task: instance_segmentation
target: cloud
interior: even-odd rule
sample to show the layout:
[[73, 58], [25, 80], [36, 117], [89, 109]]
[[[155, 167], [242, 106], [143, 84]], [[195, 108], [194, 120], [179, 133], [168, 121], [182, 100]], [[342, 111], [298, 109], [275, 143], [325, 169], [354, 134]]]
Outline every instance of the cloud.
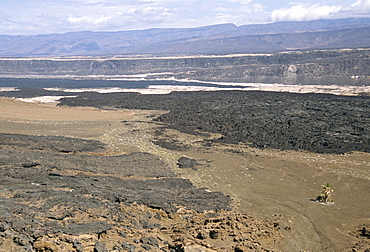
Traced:
[[[10, 1], [0, 0], [2, 4], [0, 11], [0, 34], [25, 35], [47, 33], [62, 33], [72, 31], [90, 30], [95, 31], [111, 31], [155, 28], [194, 27], [225, 23], [232, 23], [239, 25], [254, 23], [264, 23], [274, 21], [303, 20], [357, 16], [370, 16], [370, 0], [301, 0], [289, 4], [287, 0], [276, 1], [262, 0], [184, 0], [180, 1], [170, 0], [63, 0], [56, 1], [46, 0], [24, 0]], [[339, 2], [335, 5], [312, 3], [314, 1]], [[344, 1], [353, 1], [351, 5], [343, 5]], [[309, 1], [308, 5], [302, 2]]]
[[103, 15], [99, 17], [91, 17], [87, 16], [77, 17], [68, 17], [67, 20], [72, 23], [83, 24], [98, 24], [105, 23], [110, 19], [106, 16]]
[[347, 12], [353, 12], [354, 15], [364, 15], [369, 16], [370, 10], [370, 0], [358, 0], [348, 8]]
[[[63, 0], [56, 1], [46, 0], [28, 0], [10, 1], [0, 0], [2, 3], [1, 11], [7, 15], [0, 16], [0, 34], [26, 35], [46, 33], [61, 33], [73, 31], [89, 30], [96, 31], [111, 31], [156, 28], [166, 28], [193, 27], [210, 25], [222, 23], [234, 23], [238, 25], [254, 22], [262, 17], [270, 17], [264, 11], [264, 6], [255, 2], [258, 0], [184, 0], [180, 1], [170, 0]], [[255, 14], [258, 13], [258, 18]]]
[[245, 5], [249, 4], [253, 1], [251, 0], [228, 0], [228, 2], [230, 2], [235, 3], [233, 2], [239, 3]]
[[62, 0], [58, 1], [26, 0], [17, 2], [9, 1], [2, 5], [0, 16], [0, 34], [12, 34], [16, 35], [21, 34], [25, 35], [47, 33], [62, 33], [72, 31], [90, 30], [95, 31], [110, 31], [152, 28], [153, 24], [165, 26], [165, 23], [170, 23], [173, 16], [173, 11], [169, 8], [159, 5], [158, 2], [164, 0], [124, 0], [120, 1], [106, 0]]
[[[168, 8], [147, 6], [134, 6], [137, 8], [130, 8], [124, 7], [118, 8], [114, 8], [110, 11], [91, 13], [87, 13], [84, 15], [69, 15], [67, 18], [71, 28], [78, 30], [82, 30], [81, 27], [85, 30], [126, 30], [132, 27], [149, 27], [153, 26], [153, 24], [166, 22], [171, 19], [173, 14]], [[68, 27], [68, 23], [66, 26]]]
[[271, 18], [273, 22], [280, 21], [304, 21], [318, 19], [325, 19], [330, 17], [336, 15], [341, 12], [342, 6], [338, 5], [336, 6], [332, 6], [316, 4], [296, 4], [291, 7], [279, 9], [272, 11]]
[[370, 0], [360, 0], [350, 5], [325, 5], [317, 3], [316, 4], [295, 2], [296, 3], [291, 3], [292, 7], [286, 8], [276, 9], [272, 11], [270, 17], [273, 22], [282, 21], [305, 21], [319, 19], [325, 19], [344, 18], [360, 16], [370, 16]]

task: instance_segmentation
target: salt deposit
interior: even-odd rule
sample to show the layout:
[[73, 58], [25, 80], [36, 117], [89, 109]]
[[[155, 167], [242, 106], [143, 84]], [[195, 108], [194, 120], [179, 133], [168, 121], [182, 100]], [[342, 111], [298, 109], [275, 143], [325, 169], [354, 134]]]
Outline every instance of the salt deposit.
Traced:
[[20, 98], [16, 99], [25, 102], [42, 103], [56, 103], [62, 98], [74, 98], [77, 96], [38, 96], [40, 97], [24, 98]]
[[12, 87], [0, 87], [0, 92], [4, 92], [15, 91], [19, 91], [19, 89]]
[[275, 84], [251, 83], [232, 83], [210, 82], [203, 82], [191, 80], [179, 80], [179, 82], [194, 82], [218, 85], [223, 87], [193, 86], [195, 85], [150, 85], [146, 88], [137, 89], [135, 88], [124, 88], [116, 87], [96, 88], [45, 88], [45, 90], [51, 91], [74, 92], [90, 92], [105, 93], [128, 92], [135, 92], [143, 94], [167, 94], [176, 91], [212, 91], [231, 90], [254, 91], [269, 91], [280, 92], [303, 93], [320, 93], [342, 95], [358, 95], [362, 93], [370, 93], [370, 86], [350, 86], [328, 85], [297, 85]]

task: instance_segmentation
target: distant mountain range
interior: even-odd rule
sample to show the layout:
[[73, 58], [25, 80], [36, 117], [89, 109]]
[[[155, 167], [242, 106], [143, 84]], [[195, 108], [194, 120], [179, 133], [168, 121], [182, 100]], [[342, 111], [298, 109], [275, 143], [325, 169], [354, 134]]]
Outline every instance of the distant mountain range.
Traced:
[[237, 26], [233, 24], [224, 24], [194, 28], [171, 28], [113, 32], [94, 32], [88, 31], [59, 34], [36, 35], [30, 36], [20, 36], [0, 35], [0, 56], [46, 56], [111, 55], [144, 54], [160, 55], [183, 54], [216, 54], [262, 52], [290, 50], [302, 50], [348, 48], [370, 47], [370, 18], [352, 18], [350, 19], [324, 20], [293, 22], [281, 22], [266, 24], [249, 25]]

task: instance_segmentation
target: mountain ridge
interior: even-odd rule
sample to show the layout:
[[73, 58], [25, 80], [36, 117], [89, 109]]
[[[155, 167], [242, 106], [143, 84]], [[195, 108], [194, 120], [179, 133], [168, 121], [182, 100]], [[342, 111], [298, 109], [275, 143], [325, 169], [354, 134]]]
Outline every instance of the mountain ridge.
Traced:
[[274, 51], [290, 50], [323, 49], [370, 47], [370, 18], [351, 18], [349, 19], [304, 21], [296, 22], [281, 22], [265, 24], [247, 25], [237, 26], [231, 23], [191, 28], [155, 28], [144, 30], [105, 32], [84, 31], [80, 32], [70, 32], [62, 34], [49, 34], [22, 36], [0, 35], [0, 42], [2, 46], [0, 50], [0, 56], [14, 57], [19, 56], [60, 56], [138, 54], [206, 54], [213, 53], [217, 54]]

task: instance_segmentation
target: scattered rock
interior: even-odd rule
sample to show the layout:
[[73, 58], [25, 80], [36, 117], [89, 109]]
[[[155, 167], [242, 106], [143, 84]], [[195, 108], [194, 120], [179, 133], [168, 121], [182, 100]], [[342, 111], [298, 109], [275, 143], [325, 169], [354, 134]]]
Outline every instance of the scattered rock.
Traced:
[[210, 238], [213, 239], [218, 239], [219, 237], [219, 232], [216, 230], [211, 230], [209, 234]]
[[48, 251], [57, 251], [58, 249], [58, 248], [54, 241], [52, 240], [48, 237], [44, 237], [40, 239], [39, 239], [35, 242], [33, 246], [36, 251], [41, 251], [39, 252]]
[[94, 248], [94, 252], [108, 252], [108, 251], [105, 246], [104, 244], [99, 241], [96, 241], [95, 247]]
[[185, 246], [183, 250], [185, 252], [216, 252], [216, 250], [212, 250], [199, 245], [192, 245], [188, 246]]
[[206, 235], [204, 231], [199, 231], [197, 235], [196, 236], [197, 239], [201, 239], [202, 240], [206, 239]]
[[362, 224], [364, 225], [359, 225], [356, 229], [356, 230], [350, 233], [353, 236], [357, 238], [357, 241], [353, 247], [347, 250], [350, 251], [362, 251], [367, 252], [365, 251], [370, 251], [370, 224]]
[[124, 251], [133, 252], [135, 251], [136, 247], [135, 245], [131, 244], [123, 243], [122, 245], [122, 249], [124, 249]]
[[159, 244], [157, 239], [151, 236], [149, 237], [142, 237], [140, 241], [141, 243], [150, 245], [151, 246], [158, 247], [156, 248], [160, 247], [157, 245]]
[[194, 167], [198, 165], [200, 165], [195, 161], [197, 160], [185, 157], [181, 157], [178, 161], [177, 164], [179, 168], [190, 168], [194, 170], [198, 170]]
[[147, 244], [141, 244], [141, 248], [142, 246], [145, 250], [150, 251], [151, 250], [151, 246]]

